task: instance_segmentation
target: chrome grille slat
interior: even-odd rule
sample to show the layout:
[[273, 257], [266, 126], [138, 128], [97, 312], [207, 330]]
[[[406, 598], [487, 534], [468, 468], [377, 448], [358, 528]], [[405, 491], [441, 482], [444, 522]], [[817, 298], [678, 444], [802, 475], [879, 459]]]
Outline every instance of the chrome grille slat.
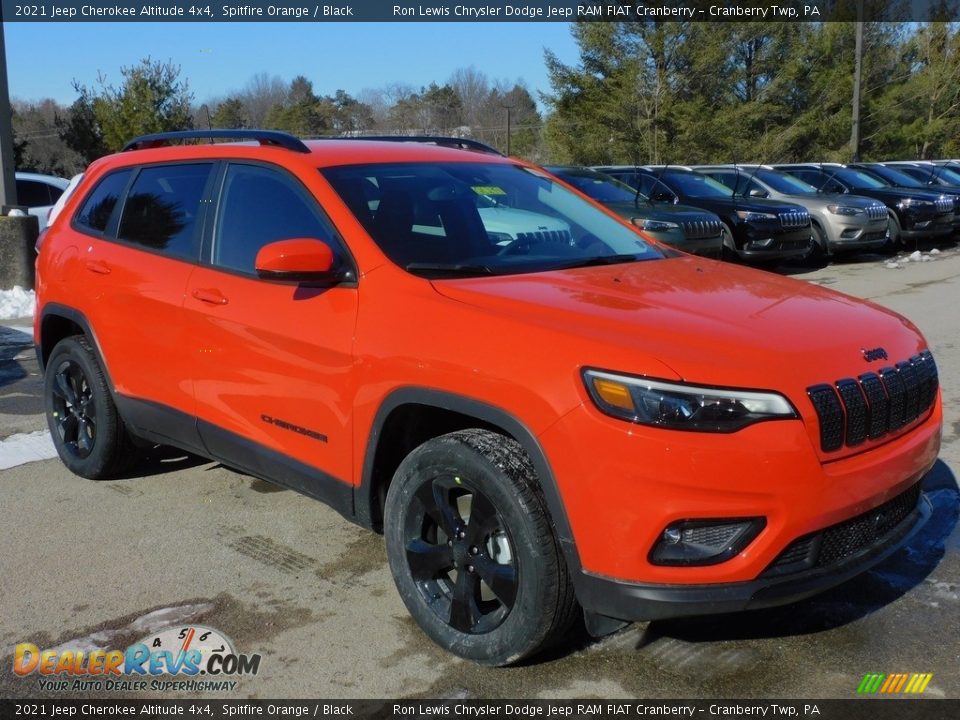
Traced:
[[937, 211], [942, 213], [947, 212], [952, 212], [954, 208], [954, 201], [950, 198], [938, 198], [936, 201], [936, 205]]
[[701, 239], [720, 235], [721, 231], [721, 225], [719, 221], [705, 220], [696, 220], [694, 221], [685, 221], [681, 223], [685, 236], [689, 239]]
[[791, 211], [780, 213], [779, 216], [782, 226], [790, 228], [801, 228], [810, 225], [810, 216], [808, 211], [797, 211]]
[[569, 231], [552, 230], [554, 231], [546, 231], [524, 232], [517, 233], [517, 240], [526, 240], [535, 242], [568, 245], [572, 243], [572, 237]]
[[876, 220], [885, 219], [887, 218], [887, 210], [885, 205], [871, 205], [866, 210], [868, 219], [876, 221]]
[[935, 402], [939, 382], [935, 361], [928, 349], [909, 359], [881, 369], [878, 373], [871, 372], [860, 375], [857, 379], [845, 378], [837, 381], [834, 385], [822, 384], [806, 388], [819, 422], [821, 447], [824, 452], [833, 452], [844, 446], [853, 447], [862, 443], [867, 439], [874, 440], [912, 423], [925, 414]]

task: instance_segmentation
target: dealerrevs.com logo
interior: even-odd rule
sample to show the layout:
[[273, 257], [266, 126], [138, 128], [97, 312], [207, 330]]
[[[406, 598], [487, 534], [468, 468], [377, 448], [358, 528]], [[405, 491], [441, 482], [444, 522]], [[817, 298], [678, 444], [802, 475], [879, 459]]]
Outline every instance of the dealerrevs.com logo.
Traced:
[[[39, 689], [46, 691], [233, 691], [238, 683], [233, 677], [257, 674], [261, 659], [259, 654], [244, 655], [236, 653], [232, 642], [219, 631], [205, 626], [193, 625], [166, 629], [146, 637], [123, 650], [85, 650], [62, 647], [42, 651], [33, 643], [19, 643], [15, 648], [13, 671], [20, 677], [38, 676]], [[160, 676], [184, 676], [189, 679], [160, 679]]]
[[864, 676], [857, 689], [857, 694], [921, 694], [925, 691], [933, 676], [933, 673], [894, 673], [890, 674], [878, 673], [869, 673]]

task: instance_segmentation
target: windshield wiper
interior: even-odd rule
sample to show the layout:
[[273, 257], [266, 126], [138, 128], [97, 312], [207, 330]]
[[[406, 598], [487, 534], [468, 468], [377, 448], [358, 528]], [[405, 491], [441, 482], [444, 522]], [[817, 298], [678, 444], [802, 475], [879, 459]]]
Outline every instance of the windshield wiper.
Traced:
[[594, 256], [576, 259], [569, 262], [551, 266], [548, 270], [557, 270], [596, 266], [601, 266], [628, 263], [640, 260], [640, 255], [633, 253], [629, 254], [621, 254]]
[[486, 265], [476, 264], [450, 264], [436, 263], [414, 262], [406, 265], [405, 269], [410, 272], [415, 273], [428, 273], [432, 275], [456, 277], [482, 275], [493, 275], [497, 274], [493, 269]]

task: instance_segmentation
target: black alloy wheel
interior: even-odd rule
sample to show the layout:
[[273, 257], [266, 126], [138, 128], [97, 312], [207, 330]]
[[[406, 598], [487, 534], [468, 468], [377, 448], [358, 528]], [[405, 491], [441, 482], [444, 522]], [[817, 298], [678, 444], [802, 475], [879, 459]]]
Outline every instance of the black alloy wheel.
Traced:
[[532, 461], [516, 440], [486, 429], [466, 429], [435, 437], [410, 452], [398, 467], [389, 486], [384, 507], [384, 532], [390, 569], [400, 595], [415, 621], [435, 643], [455, 654], [481, 664], [499, 666], [514, 663], [563, 638], [579, 612], [571, 580]]
[[91, 387], [81, 366], [72, 359], [67, 358], [62, 361], [54, 371], [54, 380], [52, 390], [52, 412], [59, 438], [67, 452], [81, 459], [88, 457], [95, 446], [97, 427], [97, 408]]
[[69, 470], [83, 477], [93, 479], [105, 479], [120, 473], [135, 456], [128, 433], [117, 411], [104, 371], [97, 354], [85, 336], [75, 335], [63, 339], [53, 348], [46, 363], [44, 381], [44, 400], [48, 426], [60, 459]]
[[488, 497], [458, 476], [441, 475], [421, 485], [414, 495], [416, 506], [407, 516], [406, 534], [410, 539], [406, 546], [406, 557], [410, 572], [424, 601], [438, 617], [460, 632], [475, 634], [489, 632], [500, 625], [513, 607], [517, 596], [518, 567], [509, 533], [502, 519]]

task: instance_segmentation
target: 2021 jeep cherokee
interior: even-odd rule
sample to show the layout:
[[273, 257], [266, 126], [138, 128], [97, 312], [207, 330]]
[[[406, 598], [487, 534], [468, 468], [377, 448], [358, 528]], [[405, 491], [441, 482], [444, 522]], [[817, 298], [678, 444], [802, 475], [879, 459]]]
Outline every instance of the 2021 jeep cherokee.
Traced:
[[[480, 663], [510, 664], [562, 637], [581, 608], [595, 634], [624, 621], [746, 609], [790, 602], [844, 581], [892, 553], [929, 513], [919, 485], [939, 453], [942, 412], [934, 360], [917, 328], [891, 311], [806, 283], [686, 255], [647, 240], [636, 228], [532, 166], [468, 143], [323, 140], [309, 142], [267, 131], [200, 131], [137, 139], [128, 150], [94, 162], [39, 245], [35, 341], [43, 368], [48, 422], [62, 461], [78, 475], [105, 479], [130, 457], [130, 439], [175, 445], [324, 500], [353, 522], [383, 531], [396, 587], [417, 623], [441, 646]], [[480, 212], [493, 199], [527, 227], [534, 216], [550, 217], [562, 231], [489, 231]], [[173, 141], [218, 136], [255, 142], [168, 146]]]

